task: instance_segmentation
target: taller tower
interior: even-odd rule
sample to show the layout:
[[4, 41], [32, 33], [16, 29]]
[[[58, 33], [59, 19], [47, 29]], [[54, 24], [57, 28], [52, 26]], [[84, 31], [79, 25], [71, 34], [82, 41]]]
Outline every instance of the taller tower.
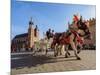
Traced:
[[34, 27], [33, 26], [34, 24], [32, 20], [32, 16], [29, 22], [28, 35], [28, 40], [29, 44], [28, 42], [30, 48], [32, 48], [34, 44]]

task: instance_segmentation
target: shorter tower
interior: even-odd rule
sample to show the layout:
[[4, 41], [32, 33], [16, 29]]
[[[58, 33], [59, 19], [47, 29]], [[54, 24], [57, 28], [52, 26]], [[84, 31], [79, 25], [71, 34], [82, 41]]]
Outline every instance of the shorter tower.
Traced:
[[35, 37], [34, 41], [37, 42], [39, 41], [39, 30], [37, 24], [34, 30], [34, 39]]

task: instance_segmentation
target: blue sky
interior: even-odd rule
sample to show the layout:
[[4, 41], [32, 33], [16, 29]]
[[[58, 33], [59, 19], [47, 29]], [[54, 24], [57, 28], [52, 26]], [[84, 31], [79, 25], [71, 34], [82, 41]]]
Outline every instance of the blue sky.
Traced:
[[95, 16], [95, 11], [96, 9], [94, 5], [84, 5], [68, 4], [52, 3], [35, 2], [30, 2], [20, 1], [12, 0], [11, 3], [11, 34], [12, 38], [16, 35], [23, 33], [26, 33], [28, 30], [28, 25], [29, 27], [28, 23], [30, 19], [30, 17], [32, 17], [35, 25], [33, 26], [37, 25], [39, 29], [40, 37], [44, 36], [43, 35], [43, 32], [45, 32], [50, 28], [54, 30], [56, 31], [54, 32], [62, 32], [66, 30], [67, 29], [67, 25], [68, 21], [71, 23], [73, 16], [73, 14], [77, 14], [78, 13], [83, 16], [84, 19], [95, 18], [96, 14]]

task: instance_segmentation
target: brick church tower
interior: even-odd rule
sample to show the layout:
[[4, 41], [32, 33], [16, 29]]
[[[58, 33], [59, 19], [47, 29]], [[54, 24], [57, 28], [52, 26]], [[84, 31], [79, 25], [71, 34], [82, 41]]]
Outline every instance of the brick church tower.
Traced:
[[34, 43], [39, 41], [39, 31], [37, 26], [36, 24], [36, 28], [33, 21], [32, 20], [32, 16], [29, 22], [28, 35], [28, 42], [29, 48], [32, 48], [34, 45]]
[[33, 28], [34, 23], [32, 21], [32, 17], [29, 22], [28, 35], [28, 40], [29, 48], [33, 48], [32, 47], [34, 44], [34, 26]]

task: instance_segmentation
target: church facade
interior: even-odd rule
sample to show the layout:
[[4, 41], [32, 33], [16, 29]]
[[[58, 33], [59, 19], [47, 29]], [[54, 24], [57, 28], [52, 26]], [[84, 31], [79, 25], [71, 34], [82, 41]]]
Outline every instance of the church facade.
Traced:
[[32, 17], [30, 21], [29, 20], [29, 25], [28, 32], [26, 33], [21, 34], [17, 35], [12, 39], [11, 44], [11, 49], [12, 53], [14, 51], [22, 50], [26, 50], [34, 47], [34, 43], [39, 41], [39, 30], [36, 24], [36, 26], [35, 26], [32, 20]]

